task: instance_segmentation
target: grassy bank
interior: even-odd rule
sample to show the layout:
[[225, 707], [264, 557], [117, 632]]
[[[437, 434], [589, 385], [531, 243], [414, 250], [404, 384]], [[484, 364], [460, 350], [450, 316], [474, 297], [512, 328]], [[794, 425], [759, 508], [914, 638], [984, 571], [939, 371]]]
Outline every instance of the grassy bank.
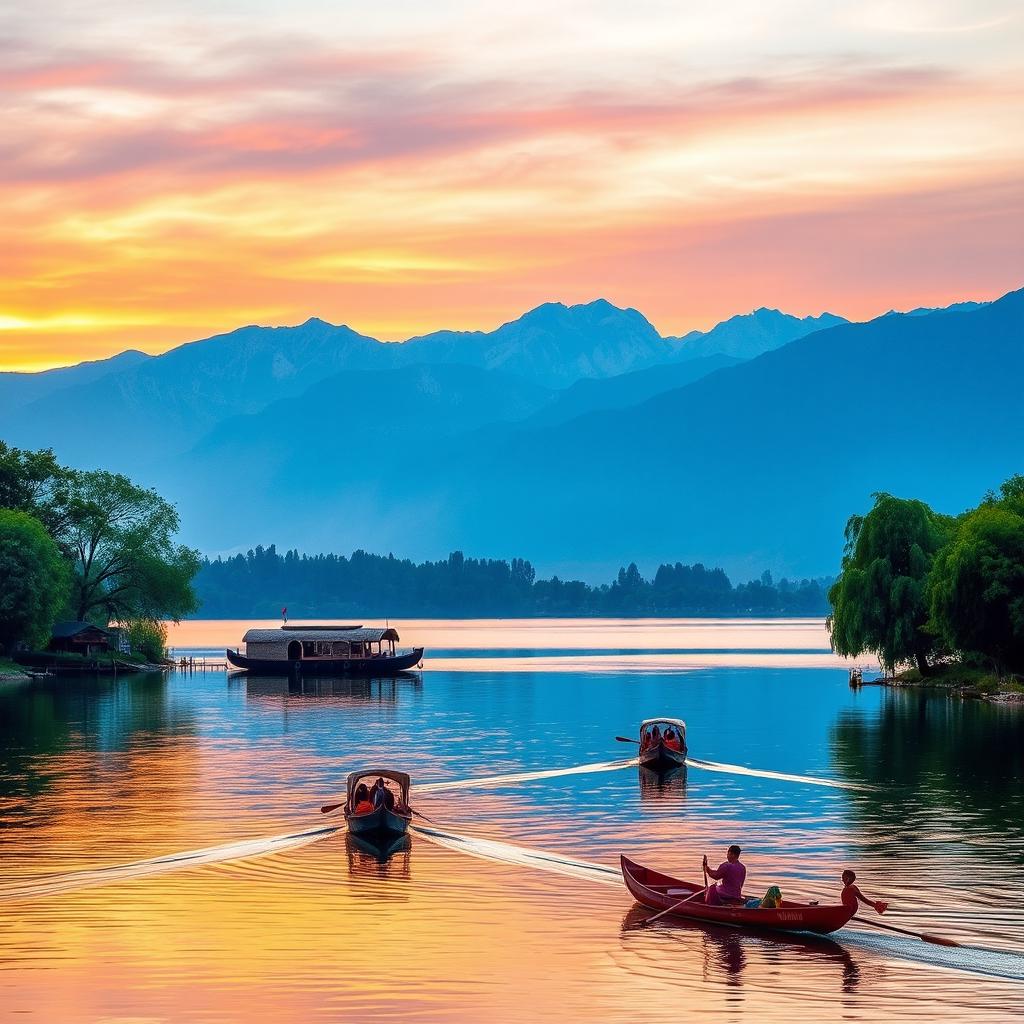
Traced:
[[966, 696], [980, 696], [989, 697], [1007, 694], [1024, 695], [1024, 680], [1016, 676], [1009, 676], [1001, 679], [991, 671], [975, 665], [953, 662], [935, 665], [931, 674], [924, 676], [914, 667], [894, 676], [894, 682], [913, 686], [952, 689]]
[[0, 657], [0, 681], [7, 679], [15, 679], [19, 680], [28, 678], [21, 667], [9, 658], [4, 657]]

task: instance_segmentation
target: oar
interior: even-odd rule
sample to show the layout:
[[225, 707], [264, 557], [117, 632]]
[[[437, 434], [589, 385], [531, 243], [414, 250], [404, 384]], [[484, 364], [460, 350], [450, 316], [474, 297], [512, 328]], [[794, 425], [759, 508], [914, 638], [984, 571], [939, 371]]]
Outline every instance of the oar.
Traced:
[[926, 942], [943, 946], [961, 948], [962, 944], [954, 940], [941, 936], [918, 932], [862, 918], [855, 918], [859, 923], [917, 938]]
[[616, 736], [615, 739], [620, 742], [631, 743], [635, 744], [640, 745], [640, 741], [636, 739], [620, 736]]
[[641, 923], [641, 927], [645, 927], [664, 916], [670, 914], [678, 909], [686, 903], [693, 900], [696, 896], [704, 895], [705, 890], [697, 890], [674, 905], [646, 919]]
[[645, 927], [664, 916], [671, 913], [688, 902], [692, 900], [697, 896], [702, 894], [706, 896], [708, 888], [708, 881], [706, 868], [704, 868], [704, 873], [705, 887], [703, 891], [698, 890], [683, 899], [671, 907], [651, 917], [646, 919], [641, 923], [641, 927]]

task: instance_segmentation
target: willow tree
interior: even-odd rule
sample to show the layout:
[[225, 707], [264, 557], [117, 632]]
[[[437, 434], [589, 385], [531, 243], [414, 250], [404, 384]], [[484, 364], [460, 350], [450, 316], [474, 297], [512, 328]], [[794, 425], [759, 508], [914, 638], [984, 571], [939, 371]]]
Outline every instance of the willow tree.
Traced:
[[954, 538], [935, 559], [930, 590], [931, 611], [936, 628], [950, 648], [963, 654], [989, 660], [1001, 676], [1005, 671], [1024, 672], [1024, 522], [1022, 492], [1008, 493], [1009, 482], [1003, 489], [1003, 499], [988, 499], [961, 519]]
[[937, 647], [937, 638], [926, 628], [929, 620], [929, 575], [935, 556], [950, 533], [951, 520], [932, 511], [925, 503], [876, 493], [873, 508], [864, 516], [852, 516], [846, 526], [846, 544], [840, 575], [828, 594], [833, 613], [826, 619], [834, 651], [853, 658], [867, 652], [875, 654], [887, 672], [893, 672], [898, 664], [916, 664], [922, 675], [930, 672], [929, 658]]

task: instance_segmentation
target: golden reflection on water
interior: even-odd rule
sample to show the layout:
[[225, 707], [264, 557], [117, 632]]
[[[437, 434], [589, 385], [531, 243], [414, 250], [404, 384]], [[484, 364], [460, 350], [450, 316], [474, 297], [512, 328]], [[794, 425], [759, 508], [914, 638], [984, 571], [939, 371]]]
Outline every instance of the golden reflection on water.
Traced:
[[[926, 947], [839, 934], [836, 941], [771, 938], [667, 921], [646, 930], [623, 887], [455, 853], [415, 834], [384, 863], [340, 833], [292, 850], [6, 903], [2, 889], [37, 878], [324, 825], [317, 806], [340, 793], [346, 772], [358, 759], [411, 762], [415, 806], [453, 832], [614, 867], [620, 851], [696, 881], [703, 851], [713, 857], [741, 837], [753, 890], [778, 882], [787, 895], [834, 900], [842, 868], [855, 861], [868, 890], [892, 901], [895, 912], [917, 912], [914, 926], [965, 938], [985, 922], [1019, 944], [1023, 931], [1000, 886], [964, 869], [991, 862], [985, 828], [955, 806], [920, 804], [872, 817], [891, 795], [825, 789], [693, 770], [660, 780], [634, 767], [576, 775], [546, 776], [544, 769], [584, 762], [557, 738], [567, 726], [527, 703], [517, 720], [498, 702], [483, 719], [465, 719], [466, 677], [460, 674], [444, 704], [430, 703], [442, 679], [428, 670], [421, 685], [404, 680], [383, 689], [323, 681], [295, 694], [287, 682], [172, 676], [160, 707], [186, 701], [190, 714], [143, 724], [119, 740], [106, 718], [139, 695], [130, 681], [113, 688], [110, 707], [86, 700], [63, 745], [32, 757], [25, 784], [0, 804], [0, 1019], [54, 1022], [369, 1021], [631, 1021], [654, 1014], [703, 1021], [1005, 1021], [1020, 1011], [1021, 983], [942, 967]], [[648, 624], [629, 622], [611, 645], [603, 623], [451, 623], [422, 624], [424, 643], [450, 648], [620, 649], [703, 647], [755, 651], [822, 650], [821, 623], [677, 623], [643, 640]], [[533, 765], [536, 777], [493, 788], [429, 788], [429, 783], [499, 773], [524, 776]], [[488, 748], [489, 730], [546, 730], [537, 746]], [[189, 624], [175, 644], [219, 645], [225, 624]], [[622, 729], [642, 717], [624, 702]], [[406, 623], [402, 639], [421, 640], [416, 624]], [[756, 732], [774, 735], [775, 723], [760, 718]]]

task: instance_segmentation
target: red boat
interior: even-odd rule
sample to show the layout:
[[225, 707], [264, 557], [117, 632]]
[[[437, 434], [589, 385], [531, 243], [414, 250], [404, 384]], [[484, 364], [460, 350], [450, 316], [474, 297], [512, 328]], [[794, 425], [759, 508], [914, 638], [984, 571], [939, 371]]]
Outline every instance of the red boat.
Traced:
[[663, 911], [672, 908], [672, 915], [697, 920], [743, 928], [793, 932], [831, 933], [844, 926], [854, 916], [855, 910], [841, 904], [823, 905], [791, 902], [783, 900], [777, 909], [750, 909], [741, 905], [707, 905], [702, 901], [703, 885], [680, 880], [645, 867], [621, 856], [621, 869], [626, 886], [637, 902], [653, 910]]

